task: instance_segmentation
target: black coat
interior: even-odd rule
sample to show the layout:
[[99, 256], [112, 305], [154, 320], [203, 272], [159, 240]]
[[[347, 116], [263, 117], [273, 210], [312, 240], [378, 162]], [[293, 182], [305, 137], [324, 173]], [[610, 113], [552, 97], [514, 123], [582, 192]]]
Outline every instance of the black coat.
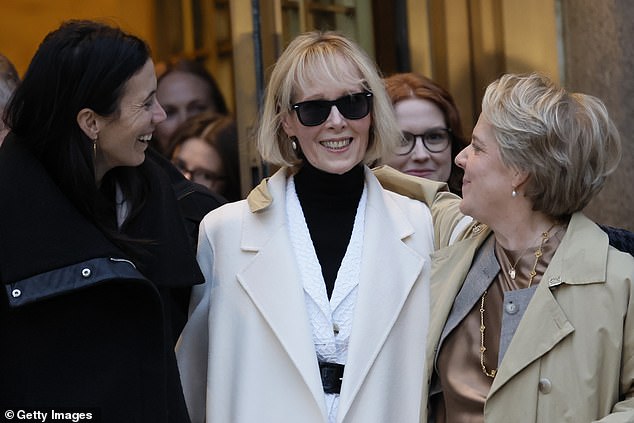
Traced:
[[157, 241], [150, 246], [150, 253], [142, 263], [133, 263], [91, 223], [78, 212], [58, 189], [38, 161], [10, 136], [0, 150], [0, 280], [3, 288], [0, 293], [0, 409], [88, 409], [98, 414], [102, 422], [188, 422], [173, 350], [174, 328], [182, 325], [173, 323], [174, 293], [203, 281], [183, 219], [169, 176], [149, 157], [143, 165], [153, 177], [148, 200], [143, 210], [126, 228], [127, 235]]
[[611, 245], [621, 251], [626, 252], [633, 256], [634, 256], [634, 233], [624, 229], [605, 225], [598, 225], [608, 234], [610, 245]]

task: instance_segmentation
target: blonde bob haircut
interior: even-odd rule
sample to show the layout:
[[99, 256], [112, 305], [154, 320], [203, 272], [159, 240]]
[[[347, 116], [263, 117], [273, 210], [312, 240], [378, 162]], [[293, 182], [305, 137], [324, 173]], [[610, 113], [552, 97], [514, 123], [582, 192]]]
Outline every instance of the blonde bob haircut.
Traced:
[[619, 134], [604, 105], [598, 98], [580, 93], [568, 93], [541, 74], [506, 74], [488, 86], [482, 101], [482, 115], [493, 127], [502, 162], [510, 168], [526, 172], [529, 176], [524, 188], [524, 195], [532, 201], [533, 209], [559, 219], [569, 217], [572, 213], [582, 210], [603, 186], [607, 176], [615, 170], [621, 158], [621, 143]]
[[278, 60], [272, 72], [264, 99], [257, 136], [257, 145], [262, 158], [269, 163], [280, 166], [286, 166], [297, 169], [303, 162], [292, 148], [291, 143], [282, 126], [282, 120], [287, 114], [294, 113], [291, 105], [298, 101], [301, 88], [309, 84], [318, 84], [325, 87], [346, 84], [359, 86], [372, 93], [371, 123], [368, 146], [363, 162], [369, 165], [387, 153], [400, 138], [400, 131], [391, 104], [376, 66], [372, 59], [356, 44], [342, 35], [334, 32], [315, 32], [300, 34], [287, 47]]

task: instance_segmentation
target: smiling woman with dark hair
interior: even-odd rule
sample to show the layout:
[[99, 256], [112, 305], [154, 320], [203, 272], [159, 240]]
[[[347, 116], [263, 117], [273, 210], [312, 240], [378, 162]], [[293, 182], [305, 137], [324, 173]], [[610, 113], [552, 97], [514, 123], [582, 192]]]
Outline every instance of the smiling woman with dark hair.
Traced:
[[0, 151], [0, 272], [3, 290], [0, 296], [0, 405], [25, 408], [60, 407], [93, 408], [103, 421], [188, 422], [172, 348], [179, 326], [174, 324], [178, 311], [177, 295], [202, 279], [168, 174], [145, 154], [154, 129], [166, 117], [156, 98], [156, 78], [148, 47], [142, 40], [118, 29], [91, 21], [68, 21], [45, 37], [9, 105], [6, 114], [11, 131]]

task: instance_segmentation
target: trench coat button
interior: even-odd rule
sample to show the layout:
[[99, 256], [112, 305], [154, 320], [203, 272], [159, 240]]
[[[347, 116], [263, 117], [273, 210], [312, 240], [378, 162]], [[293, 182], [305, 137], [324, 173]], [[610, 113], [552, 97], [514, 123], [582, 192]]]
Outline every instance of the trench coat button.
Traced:
[[83, 270], [82, 268], [81, 275], [85, 278], [86, 278], [90, 277], [91, 273], [91, 270], [88, 268], [84, 268]]
[[11, 293], [11, 294], [13, 298], [17, 298], [21, 296], [21, 294], [22, 294], [20, 289], [13, 289]]
[[512, 302], [509, 302], [504, 305], [505, 312], [512, 315], [517, 313], [519, 309], [519, 306], [516, 304]]
[[552, 389], [552, 385], [551, 381], [547, 378], [541, 378], [539, 381], [538, 388], [540, 392], [544, 394], [548, 394], [550, 393]]
[[336, 336], [339, 333], [340, 329], [337, 323], [334, 323], [333, 326], [333, 332]]

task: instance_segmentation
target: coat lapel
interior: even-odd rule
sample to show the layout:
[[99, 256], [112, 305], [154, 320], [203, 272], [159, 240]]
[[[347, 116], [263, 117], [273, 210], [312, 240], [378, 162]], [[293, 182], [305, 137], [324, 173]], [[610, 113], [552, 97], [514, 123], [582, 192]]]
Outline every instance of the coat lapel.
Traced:
[[439, 343], [446, 323], [449, 318], [455, 299], [462, 287], [476, 252], [479, 247], [486, 239], [490, 232], [489, 230], [483, 230], [482, 224], [474, 227], [472, 231], [476, 236], [437, 251], [432, 254], [431, 293], [431, 307], [430, 326], [426, 351], [427, 371], [428, 376], [432, 374]]
[[548, 352], [563, 339], [575, 330], [546, 284], [540, 283], [523, 317], [498, 369], [498, 372], [493, 382], [489, 395], [490, 397], [515, 375], [531, 363]]
[[[592, 222], [580, 213], [576, 213], [570, 220], [567, 231], [541, 280], [533, 296], [502, 361], [488, 397], [490, 397], [516, 374], [548, 352], [575, 330], [556, 298], [556, 292], [562, 284], [569, 285], [568, 289], [575, 289], [573, 285], [581, 285], [589, 283], [603, 283], [606, 278], [606, 260], [608, 241], [596, 242], [601, 238], [608, 238]], [[592, 255], [588, 254], [589, 239], [594, 248]]]
[[377, 181], [366, 171], [366, 180], [368, 184], [368, 198], [365, 219], [365, 229], [359, 290], [354, 316], [354, 335], [351, 339], [338, 413], [339, 420], [343, 420], [353, 401], [385, 342], [406, 301], [411, 289], [423, 270], [423, 266], [430, 261], [429, 257], [422, 257], [406, 244], [405, 239], [415, 231], [408, 219], [388, 195], [384, 193]]
[[[575, 330], [557, 300], [557, 290], [560, 285], [579, 285], [606, 281], [606, 266], [605, 259], [608, 247], [607, 239], [597, 242], [603, 238], [608, 238], [592, 222], [580, 213], [575, 213], [571, 219], [566, 234], [552, 259], [535, 292], [499, 367], [498, 372], [489, 393], [489, 398], [502, 388], [508, 381], [531, 363], [547, 353]], [[477, 250], [489, 234], [490, 230], [480, 231], [476, 225], [473, 229], [473, 237], [457, 243], [450, 247], [439, 250], [433, 254], [432, 275], [432, 304], [430, 330], [427, 348], [427, 371], [431, 374], [440, 339], [446, 322], [451, 320], [450, 314], [454, 301], [462, 286]], [[595, 249], [588, 255], [587, 244], [592, 244]], [[428, 398], [424, 395], [424, 402]]]
[[301, 317], [307, 315], [302, 284], [285, 222], [285, 194], [286, 176], [284, 170], [280, 170], [267, 182], [256, 189], [258, 204], [250, 203], [252, 211], [246, 211], [242, 243], [242, 250], [256, 252], [254, 259], [236, 275], [239, 282], [271, 329], [302, 376], [326, 419], [323, 391], [311, 334], [311, 329], [307, 319]]
[[446, 323], [444, 326], [439, 343], [438, 350], [442, 348], [442, 344], [446, 338], [451, 332], [466, 316], [487, 289], [496, 276], [500, 269], [494, 253], [494, 239], [491, 235], [478, 250], [472, 265], [460, 290], [455, 299], [450, 313]]

